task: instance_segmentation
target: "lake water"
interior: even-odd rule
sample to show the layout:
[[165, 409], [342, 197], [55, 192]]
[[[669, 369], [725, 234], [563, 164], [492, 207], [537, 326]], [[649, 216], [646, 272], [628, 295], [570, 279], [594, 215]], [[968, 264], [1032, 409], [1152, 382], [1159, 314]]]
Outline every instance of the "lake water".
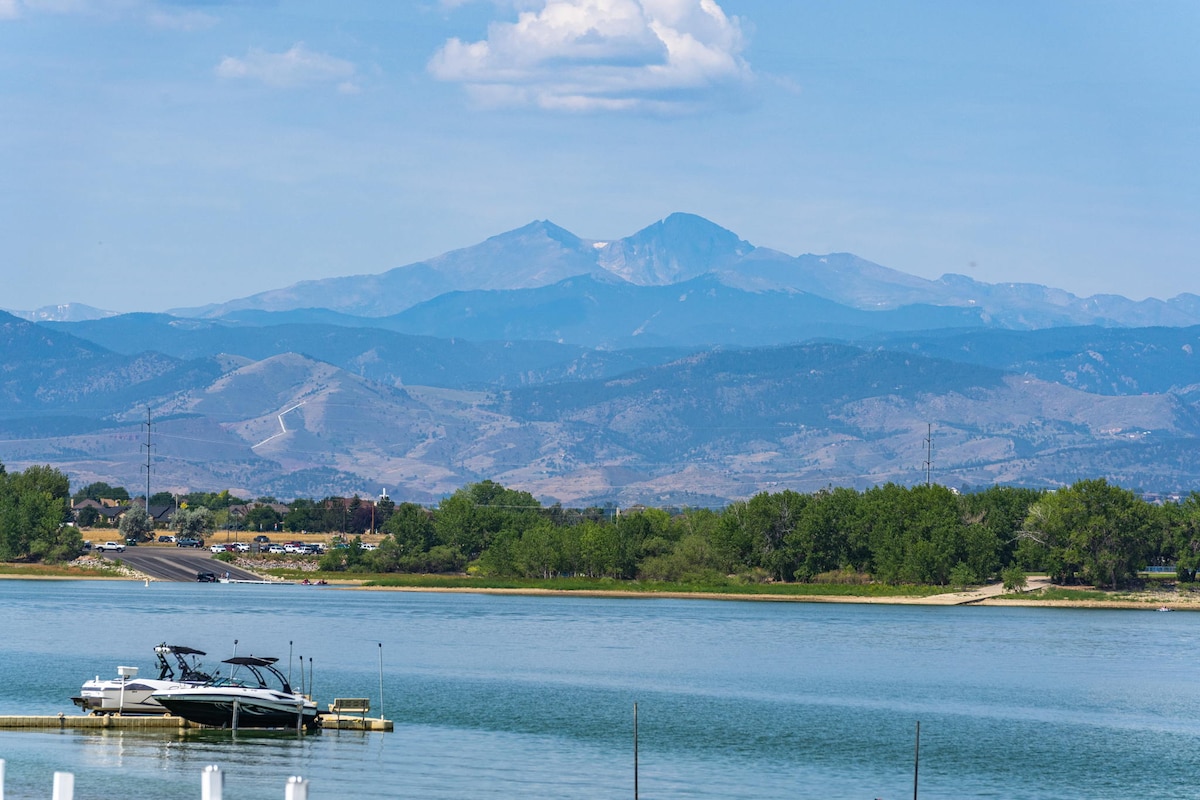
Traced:
[[369, 696], [378, 710], [382, 654], [384, 712], [396, 725], [394, 733], [324, 732], [300, 738], [284, 733], [0, 731], [0, 757], [7, 762], [6, 798], [50, 798], [53, 771], [75, 772], [76, 799], [132, 797], [198, 800], [203, 766], [221, 765], [227, 799], [283, 798], [288, 775], [310, 779], [310, 798], [633, 798], [633, 705], [638, 704], [640, 798], [672, 798], [911, 798], [914, 727], [921, 724], [920, 798], [1021, 798], [1030, 800], [1200, 796], [1200, 681], [1195, 670], [1198, 615], [1141, 611], [856, 605], [656, 599], [609, 599], [347, 591], [321, 587], [0, 580], [0, 714], [79, 714], [69, 700], [87, 677], [113, 677], [118, 663], [153, 671], [153, 645], [166, 641], [208, 651], [207, 666], [236, 653], [279, 657], [286, 673], [289, 649], [312, 664], [312, 687], [321, 706], [339, 696]]

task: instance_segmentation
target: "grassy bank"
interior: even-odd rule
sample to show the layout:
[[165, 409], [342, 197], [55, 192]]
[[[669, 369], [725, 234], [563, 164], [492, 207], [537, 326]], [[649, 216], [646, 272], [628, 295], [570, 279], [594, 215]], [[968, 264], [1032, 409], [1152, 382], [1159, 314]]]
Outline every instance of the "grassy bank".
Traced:
[[[725, 582], [710, 583], [623, 581], [611, 579], [565, 578], [548, 579], [488, 578], [465, 576], [423, 575], [363, 575], [364, 586], [380, 588], [439, 589], [462, 589], [571, 592], [608, 592], [656, 594], [663, 593], [678, 593], [773, 596], [913, 597], [923, 597], [947, 591], [944, 587], [917, 586], [890, 586], [879, 584], [748, 584]], [[357, 577], [346, 573], [324, 573], [319, 577], [329, 580]], [[313, 574], [304, 575], [312, 580]]]
[[63, 564], [56, 565], [36, 563], [22, 563], [0, 562], [0, 577], [17, 578], [107, 578], [122, 577], [116, 569], [102, 567], [94, 568]]

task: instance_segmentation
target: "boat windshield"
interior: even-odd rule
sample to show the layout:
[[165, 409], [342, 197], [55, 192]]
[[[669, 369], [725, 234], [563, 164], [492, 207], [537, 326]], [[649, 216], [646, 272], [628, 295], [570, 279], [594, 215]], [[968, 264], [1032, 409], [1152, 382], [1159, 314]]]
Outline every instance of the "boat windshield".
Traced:
[[[254, 686], [258, 688], [275, 689], [282, 689], [285, 693], [293, 694], [294, 692], [287, 679], [278, 669], [273, 666], [274, 659], [260, 659], [252, 656], [247, 657], [228, 659], [224, 663], [233, 665], [233, 669], [225, 685]], [[243, 668], [253, 675], [254, 683], [237, 679], [238, 672]], [[269, 682], [264, 672], [270, 673], [273, 679]]]
[[232, 676], [224, 677], [218, 675], [207, 682], [207, 686], [219, 687], [230, 686], [243, 687], [247, 686], [246, 682]]

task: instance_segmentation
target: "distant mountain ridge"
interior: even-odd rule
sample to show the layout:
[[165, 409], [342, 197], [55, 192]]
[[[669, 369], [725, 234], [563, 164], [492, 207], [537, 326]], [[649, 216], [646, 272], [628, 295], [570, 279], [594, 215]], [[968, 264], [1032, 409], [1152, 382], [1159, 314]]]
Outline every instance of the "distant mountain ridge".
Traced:
[[101, 319], [118, 315], [118, 312], [104, 310], [80, 303], [67, 302], [52, 306], [45, 306], [32, 311], [8, 310], [8, 313], [31, 322], [75, 322]]
[[845, 253], [793, 256], [753, 245], [724, 228], [693, 214], [675, 213], [629, 236], [618, 240], [586, 240], [548, 221], [537, 221], [472, 246], [374, 275], [359, 275], [304, 282], [220, 304], [172, 311], [175, 315], [212, 318], [250, 310], [279, 312], [307, 308], [322, 308], [352, 316], [387, 317], [451, 292], [487, 291], [518, 292], [546, 287], [574, 277], [589, 276], [598, 281], [646, 287], [669, 286], [712, 274], [723, 285], [749, 292], [801, 291], [860, 310], [891, 310], [915, 304], [977, 310], [985, 324], [1011, 328], [1039, 328], [1066, 325], [1144, 326], [1200, 324], [1200, 296], [1183, 294], [1171, 299], [1135, 301], [1108, 294], [1082, 298], [1063, 290], [1032, 284], [984, 284], [966, 276], [949, 274], [934, 281], [903, 273]]

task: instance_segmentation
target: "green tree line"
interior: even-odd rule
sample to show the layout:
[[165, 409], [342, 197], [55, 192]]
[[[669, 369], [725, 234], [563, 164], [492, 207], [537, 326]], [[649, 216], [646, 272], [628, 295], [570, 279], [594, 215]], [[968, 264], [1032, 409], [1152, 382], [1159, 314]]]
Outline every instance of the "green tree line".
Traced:
[[1088, 480], [1054, 491], [997, 486], [963, 494], [937, 485], [908, 487], [891, 484], [869, 489], [830, 488], [809, 494], [787, 491], [760, 494], [717, 511], [636, 509], [609, 516], [599, 509], [571, 510], [541, 506], [532, 496], [486, 481], [465, 487], [432, 509], [402, 502], [382, 525], [387, 535], [377, 550], [334, 550], [321, 559], [324, 569], [383, 572], [444, 572], [467, 570], [486, 575], [536, 577], [580, 576], [684, 582], [743, 581], [841, 582], [871, 580], [895, 584], [968, 585], [999, 579], [1019, 585], [1027, 572], [1047, 572], [1059, 583], [1085, 583], [1114, 588], [1127, 584], [1147, 565], [1177, 563], [1181, 579], [1193, 581], [1200, 566], [1200, 494], [1179, 503], [1156, 505], [1103, 480]]
[[[1017, 585], [1025, 572], [1046, 572], [1058, 583], [1084, 583], [1113, 588], [1128, 584], [1147, 565], [1175, 564], [1181, 581], [1194, 581], [1200, 566], [1200, 494], [1193, 493], [1179, 503], [1151, 504], [1131, 491], [1096, 478], [1053, 491], [1001, 486], [960, 493], [939, 485], [904, 486], [889, 484], [864, 490], [831, 487], [814, 493], [764, 492], [721, 509], [590, 508], [576, 509], [542, 505], [533, 495], [486, 480], [463, 487], [433, 508], [407, 503], [370, 503], [357, 498], [294, 499], [282, 513], [269, 505], [275, 498], [260, 498], [237, 523], [248, 530], [363, 533], [377, 529], [386, 535], [376, 551], [357, 546], [329, 551], [322, 559], [323, 569], [369, 572], [469, 572], [493, 576], [550, 577], [575, 576], [624, 580], [841, 582], [871, 580], [895, 584], [968, 585], [1002, 578]], [[8, 475], [0, 464], [0, 560], [70, 558], [79, 546], [79, 535], [69, 525], [68, 478], [47, 466]], [[152, 496], [152, 501], [170, 500], [190, 509], [217, 508], [217, 514], [248, 502], [223, 492]], [[125, 492], [105, 484], [88, 485], [76, 497]]]

